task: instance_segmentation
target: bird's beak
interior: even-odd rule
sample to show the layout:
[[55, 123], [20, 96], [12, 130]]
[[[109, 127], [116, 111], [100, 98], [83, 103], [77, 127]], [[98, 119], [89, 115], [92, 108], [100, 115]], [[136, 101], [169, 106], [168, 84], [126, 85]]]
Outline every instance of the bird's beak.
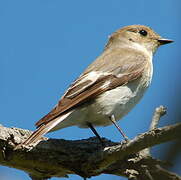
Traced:
[[174, 42], [173, 40], [161, 38], [162, 39], [158, 39], [158, 42], [161, 44], [159, 45], [163, 45]]

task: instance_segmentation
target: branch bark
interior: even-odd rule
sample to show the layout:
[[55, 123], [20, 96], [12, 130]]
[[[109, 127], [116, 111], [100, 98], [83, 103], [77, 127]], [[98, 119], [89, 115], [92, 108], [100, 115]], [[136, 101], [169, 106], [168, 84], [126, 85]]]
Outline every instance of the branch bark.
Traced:
[[31, 133], [30, 131], [16, 128], [8, 128], [1, 126], [0, 129], [0, 164], [2, 165], [20, 169], [29, 173], [32, 179], [40, 180], [47, 179], [51, 177], [65, 177], [69, 174], [75, 174], [86, 177], [96, 176], [103, 173], [109, 174], [113, 174], [121, 176], [125, 176], [129, 179], [136, 179], [143, 180], [147, 179], [152, 180], [157, 180], [161, 179], [170, 180], [181, 180], [181, 177], [162, 168], [161, 165], [167, 165], [167, 163], [151, 157], [149, 151], [145, 151], [145, 148], [149, 148], [155, 145], [169, 141], [179, 139], [181, 134], [181, 123], [178, 124], [167, 126], [160, 128], [156, 128], [156, 125], [152, 126], [151, 130], [142, 134], [127, 142], [115, 143], [103, 138], [105, 146], [104, 148], [96, 137], [83, 140], [71, 141], [54, 139], [42, 138], [42, 141], [35, 147], [23, 147], [15, 151], [13, 150], [16, 145], [24, 141]]

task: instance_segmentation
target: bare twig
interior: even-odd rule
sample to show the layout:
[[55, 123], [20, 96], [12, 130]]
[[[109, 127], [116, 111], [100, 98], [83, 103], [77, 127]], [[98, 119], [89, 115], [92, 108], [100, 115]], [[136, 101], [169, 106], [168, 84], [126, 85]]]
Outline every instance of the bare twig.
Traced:
[[[152, 130], [158, 127], [158, 125], [160, 118], [166, 114], [166, 108], [164, 106], [160, 106], [156, 108], [154, 113], [152, 119], [149, 129], [150, 130]], [[144, 157], [149, 156], [150, 156], [151, 147], [147, 148], [146, 148], [139, 153], [142, 153]]]
[[[166, 126], [162, 128], [158, 128], [148, 132], [139, 135], [132, 140], [126, 143], [121, 144], [111, 142], [105, 139], [102, 139], [106, 147], [103, 149], [97, 138], [90, 138], [86, 140], [74, 141], [70, 141], [50, 139], [45, 138], [44, 137], [45, 141], [43, 141], [30, 151], [29, 149], [20, 149], [16, 151], [13, 151], [13, 147], [17, 144], [22, 142], [26, 138], [30, 135], [30, 131], [14, 128], [10, 128], [0, 127], [0, 149], [5, 151], [6, 157], [6, 159], [3, 158], [3, 154], [0, 152], [0, 164], [12, 167], [23, 170], [39, 177], [45, 175], [48, 177], [63, 177], [69, 174], [77, 174], [83, 177], [88, 177], [97, 175], [103, 173], [115, 174], [119, 175], [123, 175], [125, 170], [130, 163], [134, 165], [142, 162], [141, 159], [136, 162], [130, 161], [130, 155], [136, 153], [145, 148], [171, 140], [176, 139], [180, 137], [181, 128], [181, 124], [175, 124], [177, 125]], [[151, 165], [154, 161], [148, 158], [147, 158]], [[5, 150], [2, 147], [6, 146]], [[155, 161], [157, 165], [159, 163]], [[127, 162], [126, 164], [123, 162]]]
[[158, 125], [160, 118], [166, 114], [166, 108], [163, 106], [159, 106], [161, 107], [157, 107], [155, 110], [152, 120], [151, 124], [149, 129], [152, 130], [158, 127]]
[[100, 139], [104, 142], [104, 148], [100, 143], [98, 138], [90, 138], [85, 140], [73, 141], [50, 139], [43, 137], [41, 142], [35, 147], [21, 147], [17, 151], [13, 150], [16, 145], [24, 141], [32, 132], [16, 128], [6, 128], [0, 125], [0, 152], [0, 164], [7, 166], [12, 167], [26, 171], [33, 180], [45, 180], [51, 177], [67, 177], [67, 174], [76, 174], [81, 176], [84, 178], [98, 175], [104, 173], [126, 176], [130, 179], [136, 179], [143, 180], [147, 179], [152, 180], [158, 180], [162, 179], [167, 180], [181, 180], [181, 177], [164, 169], [159, 166], [165, 163], [162, 161], [152, 158], [149, 152], [149, 147], [165, 142], [176, 139], [179, 139], [181, 134], [181, 123], [160, 128], [156, 128], [160, 117], [166, 113], [165, 109], [161, 106], [155, 110], [152, 122], [149, 131], [139, 135], [133, 139], [126, 142], [118, 143], [114, 143], [104, 138]]
[[104, 157], [102, 163], [105, 167], [108, 162], [108, 164], [116, 159], [119, 160], [119, 158], [121, 159], [127, 155], [130, 154], [138, 152], [146, 148], [165, 142], [175, 139], [180, 138], [181, 132], [181, 123], [179, 123], [175, 125], [166, 126], [162, 128], [158, 128], [142, 134], [140, 135], [139, 135], [132, 140], [125, 144], [118, 145], [114, 147], [114, 151], [110, 148], [111, 149], [107, 148], [104, 153]]

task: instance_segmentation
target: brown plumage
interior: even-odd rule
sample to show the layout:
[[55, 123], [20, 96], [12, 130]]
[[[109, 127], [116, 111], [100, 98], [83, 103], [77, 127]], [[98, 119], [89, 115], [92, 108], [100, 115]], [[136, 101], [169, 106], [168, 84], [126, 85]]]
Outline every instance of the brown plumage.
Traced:
[[[114, 89], [118, 89], [115, 92], [116, 94], [119, 89], [118, 98], [125, 94], [121, 94], [120, 87], [125, 87], [130, 91], [130, 85], [135, 86], [134, 99], [129, 94], [127, 104], [132, 103], [136, 104], [151, 81], [152, 71], [152, 56], [159, 45], [171, 42], [170, 40], [162, 40], [161, 37], [148, 27], [139, 25], [134, 25], [130, 26], [127, 26], [112, 34], [103, 52], [82, 74], [75, 82], [73, 82], [57, 104], [55, 108], [36, 123], [37, 129], [22, 145], [37, 144], [42, 136], [56, 127], [58, 129], [73, 125], [85, 126], [85, 120], [78, 121], [78, 120], [71, 117], [73, 113], [80, 110], [82, 106], [87, 107], [87, 112], [90, 116], [89, 110], [93, 107], [89, 102], [95, 102], [95, 106], [99, 108], [99, 106], [109, 108], [106, 103], [107, 101], [109, 104], [109, 100], [104, 102], [104, 95], [107, 91], [111, 95]], [[93, 115], [98, 117], [91, 117], [95, 120], [86, 120], [94, 124], [106, 125], [108, 124], [104, 118], [106, 118], [111, 115], [104, 112], [97, 111], [97, 109], [94, 109], [95, 114]], [[115, 114], [119, 114], [116, 118], [116, 120], [120, 119], [124, 115], [117, 113], [117, 107], [121, 106], [121, 98], [120, 100], [120, 106], [115, 98], [115, 108], [114, 105], [114, 99], [111, 99], [113, 106], [110, 112], [115, 111]], [[125, 111], [128, 112], [132, 107], [127, 105]], [[72, 120], [66, 125], [67, 118]], [[139, 98], [136, 97], [136, 93], [138, 93]], [[64, 125], [59, 125], [64, 121]], [[20, 144], [16, 149], [21, 146]]]

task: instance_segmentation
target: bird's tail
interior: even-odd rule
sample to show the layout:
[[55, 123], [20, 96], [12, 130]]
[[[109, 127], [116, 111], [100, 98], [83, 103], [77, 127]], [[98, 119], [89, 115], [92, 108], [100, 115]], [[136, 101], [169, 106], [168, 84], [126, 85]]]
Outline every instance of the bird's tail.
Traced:
[[14, 148], [14, 150], [18, 149], [24, 145], [25, 146], [33, 145], [34, 146], [38, 144], [41, 140], [41, 137], [51, 130], [52, 129], [61, 122], [66, 119], [66, 117], [72, 112], [69, 112], [63, 115], [62, 116], [50, 121], [47, 123], [42, 125], [30, 135], [31, 136], [27, 138], [29, 139], [27, 139], [22, 143], [18, 145]]

